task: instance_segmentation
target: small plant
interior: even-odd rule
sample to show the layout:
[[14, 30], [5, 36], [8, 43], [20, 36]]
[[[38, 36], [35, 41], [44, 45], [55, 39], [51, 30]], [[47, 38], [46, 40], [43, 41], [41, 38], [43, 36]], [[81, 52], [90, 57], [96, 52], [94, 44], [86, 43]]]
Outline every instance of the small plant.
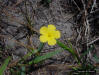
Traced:
[[[90, 71], [95, 71], [95, 68], [91, 63], [85, 62], [82, 61], [83, 55], [84, 57], [87, 53], [93, 49], [94, 48], [89, 48], [91, 49], [87, 50], [88, 52], [86, 52], [80, 57], [79, 57], [77, 52], [71, 47], [69, 47], [63, 43], [58, 40], [61, 36], [61, 34], [59, 30], [56, 30], [56, 27], [54, 25], [50, 24], [50, 25], [47, 26], [49, 27], [44, 26], [40, 28], [40, 35], [41, 33], [39, 40], [40, 38], [40, 42], [41, 42], [37, 50], [36, 48], [35, 51], [33, 48], [29, 47], [28, 48], [30, 51], [24, 56], [16, 63], [15, 64], [13, 67], [12, 69], [11, 67], [11, 72], [14, 73], [14, 67], [17, 71], [18, 69], [18, 74], [20, 74], [25, 75], [26, 67], [31, 67], [29, 66], [33, 65], [43, 62], [43, 61], [48, 59], [57, 54], [64, 51], [65, 50], [72, 54], [72, 55], [77, 62], [77, 63], [79, 66], [80, 67], [75, 67], [71, 68], [73, 69], [73, 72], [69, 73], [72, 74], [76, 73], [78, 75], [90, 75]], [[43, 55], [40, 54], [44, 46], [44, 45], [47, 41], [48, 43], [48, 45], [52, 46], [57, 44], [60, 48], [61, 46], [61, 49], [60, 50], [56, 50], [45, 54]], [[1, 67], [0, 71], [0, 75], [2, 75], [7, 66], [8, 63], [10, 59], [9, 57], [5, 62], [3, 66]], [[27, 61], [28, 58], [32, 56], [33, 55], [35, 56], [30, 60]], [[20, 68], [20, 72], [19, 70], [18, 68]], [[29, 72], [29, 69], [28, 70]]]

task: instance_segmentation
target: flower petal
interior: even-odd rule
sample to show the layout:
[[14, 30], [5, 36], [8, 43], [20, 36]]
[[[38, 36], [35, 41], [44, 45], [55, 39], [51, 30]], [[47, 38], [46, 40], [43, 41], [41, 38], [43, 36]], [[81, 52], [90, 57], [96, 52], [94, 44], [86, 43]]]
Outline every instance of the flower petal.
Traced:
[[60, 38], [61, 34], [60, 36], [60, 31], [56, 30], [58, 31], [55, 31], [54, 36], [56, 39]]
[[48, 39], [45, 35], [41, 35], [40, 37], [40, 41], [44, 43], [47, 42], [47, 38]]
[[55, 30], [56, 28], [54, 25], [50, 24], [48, 26], [49, 31], [50, 30]]
[[44, 26], [40, 28], [40, 34], [46, 34], [46, 33], [48, 29], [46, 26]]
[[51, 46], [56, 44], [56, 40], [54, 39], [50, 39], [52, 38], [48, 39], [48, 45], [52, 45]]

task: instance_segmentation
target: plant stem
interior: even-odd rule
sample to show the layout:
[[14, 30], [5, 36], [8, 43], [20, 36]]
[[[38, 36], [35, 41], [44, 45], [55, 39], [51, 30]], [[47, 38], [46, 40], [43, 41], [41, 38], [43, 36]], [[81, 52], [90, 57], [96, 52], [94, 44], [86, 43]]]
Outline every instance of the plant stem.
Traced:
[[57, 42], [58, 46], [59, 46], [65, 50], [66, 50], [72, 54], [78, 62], [79, 64], [81, 61], [77, 53], [77, 52], [65, 45], [61, 42], [57, 40]]

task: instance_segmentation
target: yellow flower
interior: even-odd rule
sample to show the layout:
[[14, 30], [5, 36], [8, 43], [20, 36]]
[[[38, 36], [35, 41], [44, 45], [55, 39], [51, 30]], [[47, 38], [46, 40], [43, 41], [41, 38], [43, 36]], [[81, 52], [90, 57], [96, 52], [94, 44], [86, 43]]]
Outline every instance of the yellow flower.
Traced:
[[56, 39], [60, 38], [60, 33], [57, 29], [56, 31], [56, 27], [54, 25], [50, 24], [50, 25], [47, 26], [49, 27], [44, 26], [40, 28], [40, 32], [41, 36], [40, 37], [40, 41], [44, 43], [47, 42], [48, 42], [49, 45], [55, 45], [56, 43]]

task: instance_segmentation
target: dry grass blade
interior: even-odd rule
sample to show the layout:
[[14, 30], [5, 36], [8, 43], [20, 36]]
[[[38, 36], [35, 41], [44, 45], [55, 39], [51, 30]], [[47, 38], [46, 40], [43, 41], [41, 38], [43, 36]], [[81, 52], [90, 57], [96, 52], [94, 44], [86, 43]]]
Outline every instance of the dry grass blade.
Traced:
[[45, 68], [52, 70], [50, 69], [57, 70], [66, 70], [70, 69], [74, 67], [80, 67], [82, 65], [75, 65], [63, 64], [58, 64], [56, 65], [49, 65]]

